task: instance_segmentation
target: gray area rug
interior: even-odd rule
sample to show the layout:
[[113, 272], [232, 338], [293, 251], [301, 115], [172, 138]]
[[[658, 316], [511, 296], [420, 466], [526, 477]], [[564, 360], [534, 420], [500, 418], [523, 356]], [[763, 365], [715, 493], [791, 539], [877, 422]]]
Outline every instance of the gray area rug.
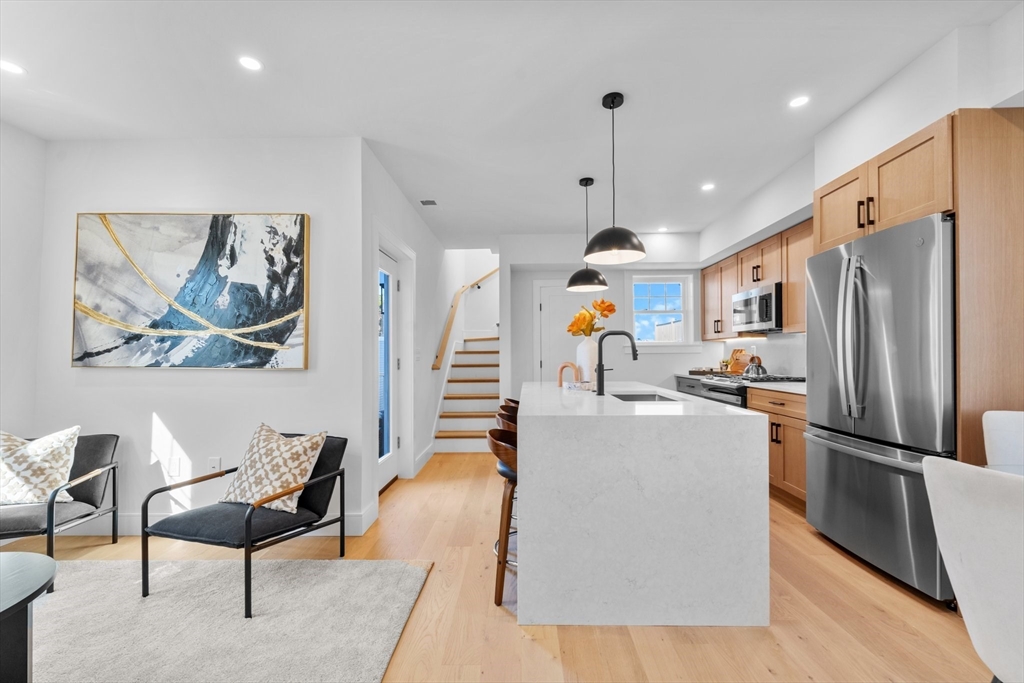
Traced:
[[36, 601], [34, 611], [34, 670], [36, 682], [233, 681], [339, 681], [380, 682], [428, 573], [431, 563], [338, 560], [254, 560], [253, 565], [253, 619], [244, 619], [243, 563], [238, 561], [151, 562], [150, 596], [142, 599], [139, 561], [62, 561], [58, 567], [55, 592]]

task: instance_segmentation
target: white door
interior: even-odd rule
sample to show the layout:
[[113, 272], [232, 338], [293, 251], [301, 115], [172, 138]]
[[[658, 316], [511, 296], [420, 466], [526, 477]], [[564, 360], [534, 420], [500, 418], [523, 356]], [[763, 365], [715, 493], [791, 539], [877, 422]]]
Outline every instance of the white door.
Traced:
[[[557, 381], [557, 371], [562, 362], [576, 362], [576, 348], [584, 338], [573, 336], [565, 330], [582, 306], [589, 307], [596, 296], [592, 293], [568, 292], [563, 284], [555, 286], [540, 286], [539, 344], [540, 356], [537, 360], [534, 376], [536, 381]], [[571, 381], [571, 374], [567, 371], [565, 377], [566, 381]]]
[[401, 326], [399, 322], [400, 311], [395, 294], [398, 288], [398, 266], [395, 260], [381, 251], [379, 257], [378, 290], [376, 294], [378, 301], [378, 369], [379, 402], [378, 409], [378, 490], [382, 489], [397, 477], [398, 467], [397, 447], [399, 437], [397, 431], [399, 423], [397, 409], [400, 403], [394, 393], [399, 386], [397, 375], [400, 370], [401, 359], [396, 356], [401, 347], [396, 337]]

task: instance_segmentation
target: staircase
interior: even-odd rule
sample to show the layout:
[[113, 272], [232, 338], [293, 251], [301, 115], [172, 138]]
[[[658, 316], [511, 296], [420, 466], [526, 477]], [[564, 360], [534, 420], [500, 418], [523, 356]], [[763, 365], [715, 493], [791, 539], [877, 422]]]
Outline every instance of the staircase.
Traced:
[[495, 416], [500, 404], [499, 385], [498, 337], [465, 338], [462, 350], [455, 350], [439, 420], [439, 429], [435, 435], [435, 452], [487, 452], [486, 431], [496, 427]]

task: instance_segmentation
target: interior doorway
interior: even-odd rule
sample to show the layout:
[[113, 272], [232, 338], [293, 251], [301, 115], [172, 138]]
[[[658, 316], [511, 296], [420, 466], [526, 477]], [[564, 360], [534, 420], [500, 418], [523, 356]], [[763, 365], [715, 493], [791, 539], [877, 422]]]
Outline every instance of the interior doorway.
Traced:
[[567, 361], [576, 363], [576, 349], [583, 337], [574, 337], [565, 330], [582, 305], [589, 307], [596, 296], [592, 293], [569, 292], [565, 290], [565, 280], [551, 281], [534, 281], [535, 318], [534, 353], [534, 381], [557, 381], [557, 370], [561, 363]]
[[399, 300], [395, 295], [399, 286], [397, 261], [383, 251], [379, 251], [378, 276], [378, 385], [379, 393], [378, 416], [378, 490], [383, 489], [398, 476], [398, 411], [400, 403], [396, 395], [397, 383], [397, 373], [400, 368], [400, 361], [397, 352], [401, 347], [397, 338], [401, 329]]

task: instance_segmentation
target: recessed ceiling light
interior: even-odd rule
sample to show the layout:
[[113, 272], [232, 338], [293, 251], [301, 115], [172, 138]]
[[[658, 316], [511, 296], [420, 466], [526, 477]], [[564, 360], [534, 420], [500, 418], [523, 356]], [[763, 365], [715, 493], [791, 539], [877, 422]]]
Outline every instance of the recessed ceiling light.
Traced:
[[805, 96], [800, 96], [791, 100], [789, 104], [790, 108], [795, 108], [803, 106], [809, 102], [809, 97]]
[[659, 232], [663, 233], [668, 231], [668, 228], [663, 226], [658, 228], [658, 232]]
[[249, 70], [258, 71], [263, 68], [263, 64], [258, 60], [252, 57], [247, 56], [243, 56], [238, 59], [240, 65]]
[[22, 67], [14, 63], [4, 60], [0, 60], [0, 70], [2, 70], [14, 74], [21, 75], [26, 73], [26, 70]]
[[716, 184], [712, 183], [706, 183], [700, 187], [704, 191], [709, 191], [714, 189]]

